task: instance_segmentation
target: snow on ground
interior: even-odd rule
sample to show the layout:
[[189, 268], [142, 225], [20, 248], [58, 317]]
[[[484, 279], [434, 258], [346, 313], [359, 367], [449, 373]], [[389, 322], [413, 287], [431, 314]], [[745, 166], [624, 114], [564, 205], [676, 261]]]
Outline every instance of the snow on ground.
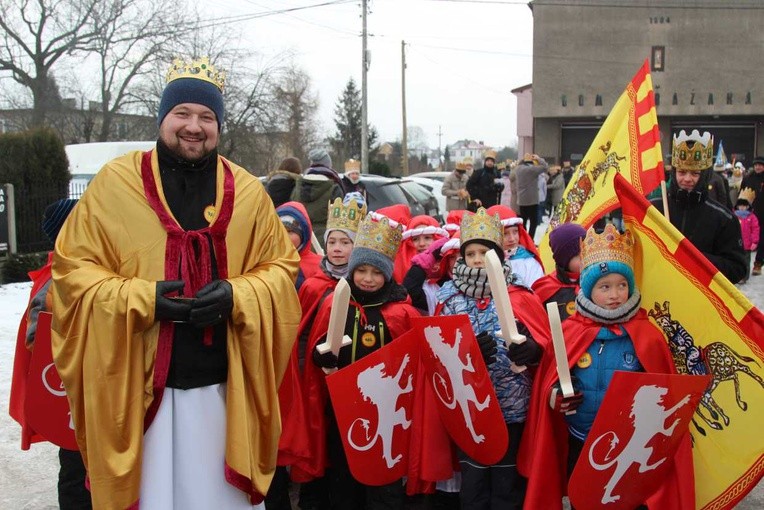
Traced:
[[[10, 384], [17, 329], [28, 299], [31, 283], [1, 285], [0, 288], [0, 345], [0, 460], [0, 510], [48, 510], [58, 508], [56, 490], [58, 464], [57, 455], [57, 448], [48, 443], [35, 443], [28, 452], [20, 450], [20, 426], [10, 418], [8, 411]], [[750, 278], [749, 282], [740, 286], [741, 291], [760, 309], [764, 309], [764, 276]], [[737, 507], [741, 509], [760, 509], [764, 503], [764, 481]]]

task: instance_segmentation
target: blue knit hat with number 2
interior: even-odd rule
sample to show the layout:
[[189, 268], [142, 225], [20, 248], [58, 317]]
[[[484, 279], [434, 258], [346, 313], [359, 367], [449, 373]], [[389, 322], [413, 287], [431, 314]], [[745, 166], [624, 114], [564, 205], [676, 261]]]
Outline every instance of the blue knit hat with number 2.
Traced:
[[168, 113], [179, 104], [189, 103], [200, 104], [209, 108], [215, 113], [219, 131], [224, 119], [224, 104], [222, 92], [225, 81], [225, 73], [217, 71], [207, 58], [187, 62], [179, 59], [175, 60], [167, 74], [167, 84], [163, 92], [158, 111], [157, 124], [160, 125]]
[[635, 281], [633, 269], [634, 261], [633, 257], [634, 239], [629, 230], [622, 234], [611, 224], [607, 224], [602, 234], [597, 234], [594, 228], [590, 228], [581, 244], [582, 269], [579, 282], [581, 290], [586, 298], [591, 299], [592, 290], [599, 279], [613, 273], [620, 274], [626, 278], [629, 286], [629, 298], [635, 291]]

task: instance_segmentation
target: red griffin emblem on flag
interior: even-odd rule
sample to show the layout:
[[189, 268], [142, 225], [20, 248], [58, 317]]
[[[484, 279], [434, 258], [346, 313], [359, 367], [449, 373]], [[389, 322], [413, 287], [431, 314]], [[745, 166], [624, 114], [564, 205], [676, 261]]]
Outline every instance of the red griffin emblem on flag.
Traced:
[[577, 508], [618, 510], [636, 508], [656, 491], [673, 463], [673, 458], [698, 404], [711, 379], [706, 376], [622, 372], [616, 371], [583, 447], [581, 454], [570, 479], [568, 489], [571, 505]]
[[508, 436], [501, 409], [467, 315], [414, 318], [414, 328], [420, 340], [420, 354], [425, 373], [425, 379], [433, 388], [439, 415], [444, 426], [455, 443], [470, 457], [486, 465], [494, 464], [504, 456], [508, 445]]
[[413, 382], [418, 361], [416, 338], [412, 330], [382, 348], [327, 377], [326, 381], [350, 470], [354, 478], [362, 484], [373, 486], [389, 484], [405, 476], [408, 468], [408, 452], [413, 404]]
[[26, 382], [25, 414], [27, 422], [31, 428], [52, 443], [65, 449], [78, 450], [68, 402], [62, 382], [56, 369], [52, 358], [51, 341], [51, 323], [52, 315], [47, 312], [41, 312], [38, 317], [37, 328], [35, 334], [34, 347]]

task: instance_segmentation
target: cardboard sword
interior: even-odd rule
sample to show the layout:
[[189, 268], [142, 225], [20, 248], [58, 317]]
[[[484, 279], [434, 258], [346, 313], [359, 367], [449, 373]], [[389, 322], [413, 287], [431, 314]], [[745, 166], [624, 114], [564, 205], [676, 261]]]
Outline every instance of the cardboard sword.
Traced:
[[[344, 334], [345, 325], [350, 298], [350, 288], [345, 278], [340, 278], [335, 288], [332, 299], [331, 308], [326, 340], [316, 347], [320, 354], [325, 354], [330, 351], [337, 357], [341, 347], [352, 344], [352, 339], [348, 336]], [[323, 368], [324, 372], [328, 374], [338, 370], [335, 368]]]

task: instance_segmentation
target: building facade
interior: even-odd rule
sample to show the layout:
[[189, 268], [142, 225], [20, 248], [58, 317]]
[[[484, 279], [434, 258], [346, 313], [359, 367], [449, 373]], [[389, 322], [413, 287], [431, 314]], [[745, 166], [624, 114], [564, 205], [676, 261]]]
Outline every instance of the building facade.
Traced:
[[673, 133], [694, 129], [711, 131], [716, 145], [722, 140], [729, 159], [733, 157], [749, 166], [754, 156], [764, 154], [764, 140], [761, 135], [764, 119], [764, 81], [761, 77], [764, 62], [764, 3], [760, 0], [580, 0], [533, 0], [530, 4], [534, 19], [534, 35], [532, 99], [533, 141], [535, 152], [553, 161], [569, 160], [580, 162], [602, 123], [630, 80], [646, 59], [650, 65], [664, 154], [670, 153]]

